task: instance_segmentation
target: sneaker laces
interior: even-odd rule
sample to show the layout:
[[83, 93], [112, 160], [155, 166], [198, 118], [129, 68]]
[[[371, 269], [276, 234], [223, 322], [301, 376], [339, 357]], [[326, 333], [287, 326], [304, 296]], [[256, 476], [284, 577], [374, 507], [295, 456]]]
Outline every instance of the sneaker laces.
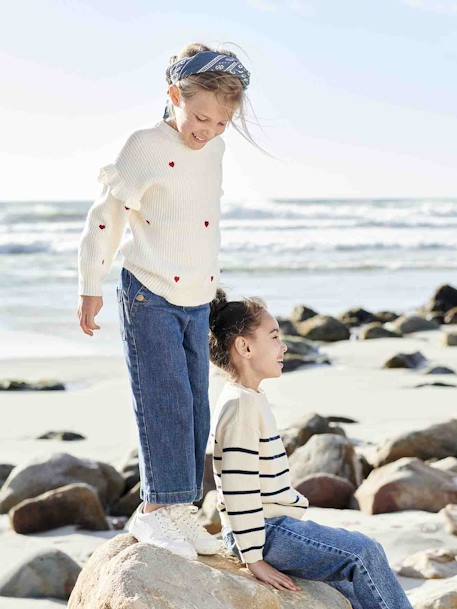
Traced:
[[184, 505], [185, 506], [179, 505], [181, 506], [174, 506], [173, 510], [177, 518], [179, 518], [179, 522], [189, 529], [191, 534], [195, 535], [199, 535], [207, 533], [206, 529], [199, 523], [195, 515], [198, 511], [197, 507], [193, 505], [188, 506]]

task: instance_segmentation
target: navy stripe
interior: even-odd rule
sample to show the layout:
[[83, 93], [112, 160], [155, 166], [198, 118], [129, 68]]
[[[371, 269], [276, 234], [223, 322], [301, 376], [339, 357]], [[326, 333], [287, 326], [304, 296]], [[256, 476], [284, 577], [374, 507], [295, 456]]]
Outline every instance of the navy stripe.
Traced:
[[280, 439], [280, 435], [278, 435], [268, 438], [264, 438], [266, 439], [260, 438], [259, 441], [262, 442], [269, 442], [275, 440]]
[[213, 457], [214, 460], [218, 460], [218, 461], [220, 460], [221, 462], [222, 458], [223, 457], [218, 457], [214, 456]]
[[282, 471], [275, 474], [260, 474], [259, 478], [274, 478], [282, 475], [285, 473], [289, 472], [289, 468], [286, 468], [286, 469]]
[[229, 448], [225, 448], [224, 447], [223, 452], [241, 452], [249, 454], [257, 455], [259, 454], [258, 451], [255, 451], [239, 447], [231, 447]]
[[251, 494], [260, 493], [260, 490], [248, 490], [246, 491], [223, 491], [223, 495], [234, 495]]
[[249, 510], [240, 511], [232, 512], [227, 511], [227, 514], [231, 516], [235, 515], [239, 515], [256, 513], [264, 511], [262, 506], [261, 508]]
[[260, 546], [253, 546], [241, 551], [243, 554], [248, 552], [252, 550], [264, 549], [263, 548], [264, 546], [262, 545]]
[[282, 457], [282, 456], [286, 456], [286, 452], [284, 452], [279, 454], [267, 457], [260, 457], [261, 460], [270, 460]]
[[226, 512], [226, 509], [225, 508], [221, 508], [219, 511], [221, 512], [219, 513]]
[[247, 474], [251, 475], [259, 474], [259, 471], [243, 470], [221, 470], [221, 474]]
[[261, 527], [254, 528], [238, 531], [232, 531], [233, 533], [238, 535], [245, 534], [258, 531], [265, 530], [265, 526], [261, 526]]
[[[277, 491], [271, 492], [261, 493], [261, 496], [271, 496], [277, 494], [279, 494], [285, 491], [290, 489], [290, 487], [288, 486]], [[295, 501], [294, 503], [296, 503]]]

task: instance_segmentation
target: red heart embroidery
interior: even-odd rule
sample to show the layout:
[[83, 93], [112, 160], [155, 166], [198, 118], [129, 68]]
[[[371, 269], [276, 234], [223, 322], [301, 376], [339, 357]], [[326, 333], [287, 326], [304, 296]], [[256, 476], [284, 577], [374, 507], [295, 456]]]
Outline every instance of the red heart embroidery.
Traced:
[[212, 282], [214, 278], [212, 275], [211, 278], [211, 282]]
[[124, 206], [126, 210], [130, 210], [130, 208], [126, 206]]
[[173, 168], [175, 164], [174, 161], [170, 161], [169, 164], [169, 166]]
[[150, 221], [148, 220], [145, 221], [147, 222], [145, 223], [150, 224]]
[[174, 280], [176, 283], [179, 282], [180, 278], [179, 276], [175, 276], [174, 279]]
[[205, 221], [204, 223], [206, 228], [207, 227], [209, 226], [209, 221]]
[[102, 224], [100, 224], [99, 227], [101, 230], [105, 229], [106, 225]]

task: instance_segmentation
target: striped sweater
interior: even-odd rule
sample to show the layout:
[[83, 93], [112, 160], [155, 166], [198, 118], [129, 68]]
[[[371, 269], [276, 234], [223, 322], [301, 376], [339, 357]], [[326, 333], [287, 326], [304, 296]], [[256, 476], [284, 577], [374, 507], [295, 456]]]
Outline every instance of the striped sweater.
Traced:
[[216, 405], [211, 435], [213, 447], [213, 468], [218, 496], [218, 509], [223, 527], [231, 529], [244, 563], [251, 563], [262, 560], [265, 540], [265, 519], [284, 515], [301, 519], [308, 505], [308, 500], [291, 486], [287, 456], [270, 406], [264, 392], [252, 390], [230, 380], [225, 386]]

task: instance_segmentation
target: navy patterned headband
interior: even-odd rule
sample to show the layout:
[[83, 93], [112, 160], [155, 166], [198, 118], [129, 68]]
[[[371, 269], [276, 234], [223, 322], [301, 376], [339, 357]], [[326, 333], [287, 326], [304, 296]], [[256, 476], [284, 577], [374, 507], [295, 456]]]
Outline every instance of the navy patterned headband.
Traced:
[[[205, 72], [222, 72], [231, 74], [240, 79], [244, 90], [248, 87], [250, 80], [250, 73], [236, 57], [210, 51], [202, 51], [191, 57], [187, 57], [179, 60], [167, 67], [166, 74], [167, 81], [171, 84], [175, 84], [188, 76]], [[168, 106], [165, 111], [164, 118], [169, 117]]]

